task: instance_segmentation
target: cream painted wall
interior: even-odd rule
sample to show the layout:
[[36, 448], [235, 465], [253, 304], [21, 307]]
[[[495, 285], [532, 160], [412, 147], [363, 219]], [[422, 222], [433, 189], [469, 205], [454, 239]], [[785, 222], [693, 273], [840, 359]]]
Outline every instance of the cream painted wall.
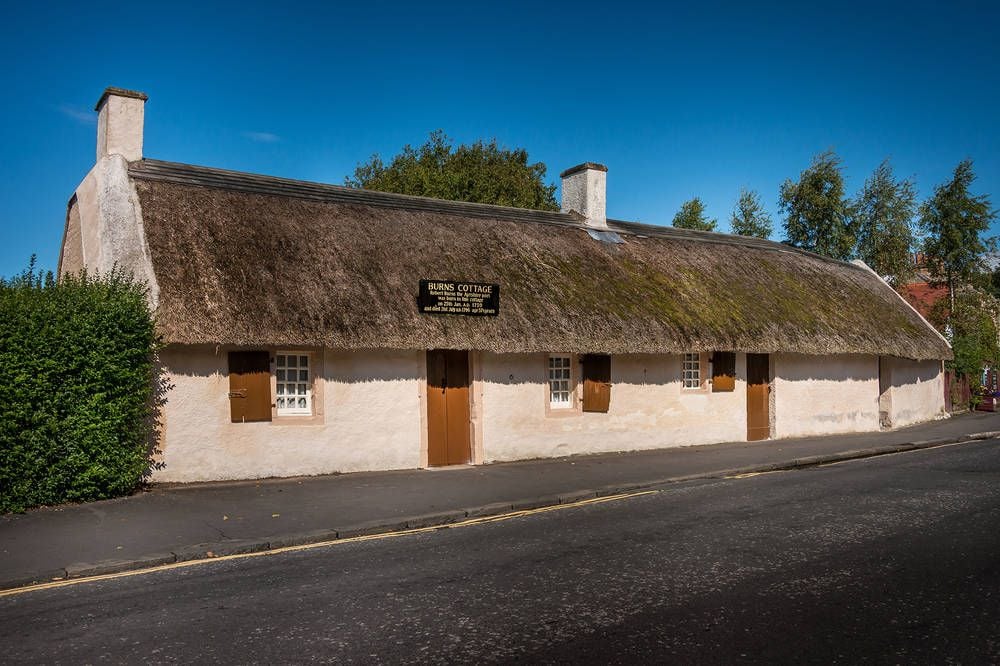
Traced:
[[[322, 416], [309, 423], [284, 421], [238, 424], [230, 423], [226, 350], [203, 346], [171, 346], [160, 355], [173, 388], [168, 392], [160, 459], [166, 466], [154, 473], [154, 482], [184, 482], [411, 468], [426, 466], [425, 351], [313, 351]], [[681, 357], [677, 355], [630, 355], [613, 357], [610, 412], [604, 414], [579, 411], [579, 362], [573, 357], [576, 409], [549, 410], [546, 354], [490, 354], [474, 354], [473, 413], [477, 463], [656, 448], [746, 440], [746, 356], [737, 353], [735, 392], [681, 389]], [[773, 360], [773, 432], [777, 438], [878, 430], [878, 357], [857, 355], [819, 356], [775, 353]], [[940, 362], [915, 362], [893, 359], [892, 413], [896, 426], [936, 417], [944, 410]]]
[[[723, 393], [683, 390], [680, 385], [681, 357], [677, 355], [633, 355], [613, 357], [611, 399], [609, 413], [584, 413], [578, 410], [547, 410], [547, 362], [545, 354], [524, 354], [498, 355], [485, 353], [480, 355], [484, 462], [490, 462], [614, 451], [636, 450], [740, 440], [746, 437], [745, 355], [737, 354], [737, 379], [735, 391]], [[574, 356], [574, 376], [578, 381], [580, 368]]]
[[328, 350], [313, 357], [323, 356], [323, 419], [312, 425], [276, 420], [269, 423], [231, 423], [228, 394], [227, 351], [208, 347], [171, 346], [160, 354], [172, 386], [164, 409], [165, 425], [159, 457], [166, 467], [153, 473], [155, 482], [183, 482], [230, 479], [245, 479], [420, 467], [421, 461], [421, 420], [424, 361], [423, 351], [337, 352]]
[[889, 371], [889, 385], [888, 393], [889, 411], [892, 427], [896, 428], [944, 416], [945, 412], [944, 395], [944, 381], [941, 362], [936, 360], [924, 361], [915, 361], [893, 357], [883, 357], [883, 369]]
[[775, 438], [854, 432], [876, 431], [880, 429], [878, 400], [879, 394], [878, 357], [869, 355], [846, 355], [817, 356], [798, 354], [780, 353], [772, 355], [772, 382], [774, 413], [772, 431]]
[[60, 255], [60, 272], [74, 271], [84, 267], [93, 273], [107, 273], [115, 266], [129, 271], [148, 286], [150, 306], [155, 309], [158, 303], [159, 290], [149, 253], [139, 200], [134, 187], [128, 176], [128, 162], [120, 155], [115, 154], [106, 157], [97, 162], [75, 191], [76, 201], [70, 210]]

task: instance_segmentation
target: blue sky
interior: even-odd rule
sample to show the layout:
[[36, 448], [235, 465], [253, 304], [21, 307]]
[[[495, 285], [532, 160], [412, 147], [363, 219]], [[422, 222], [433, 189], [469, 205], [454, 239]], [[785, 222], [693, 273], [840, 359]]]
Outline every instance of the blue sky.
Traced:
[[782, 180], [798, 175], [816, 153], [831, 147], [842, 156], [852, 195], [883, 158], [890, 157], [898, 175], [915, 178], [922, 199], [966, 157], [975, 160], [977, 193], [987, 193], [1000, 209], [1000, 7], [997, 3], [762, 3], [666, 3], [644, 6], [615, 3], [374, 3], [11, 3], [0, 22], [1, 87], [5, 102], [0, 108], [0, 276], [20, 272], [34, 252], [44, 268], [55, 268], [68, 198], [94, 162], [96, 125], [93, 106], [107, 85], [137, 89], [148, 93], [144, 154], [149, 157], [338, 184], [373, 152], [389, 158], [405, 143], [418, 144], [439, 127], [459, 142], [492, 137], [547, 164], [553, 183], [561, 170], [585, 160], [608, 165], [608, 212], [616, 218], [668, 225], [683, 201], [699, 195], [724, 229], [741, 186], [759, 190], [782, 238], [776, 193]]

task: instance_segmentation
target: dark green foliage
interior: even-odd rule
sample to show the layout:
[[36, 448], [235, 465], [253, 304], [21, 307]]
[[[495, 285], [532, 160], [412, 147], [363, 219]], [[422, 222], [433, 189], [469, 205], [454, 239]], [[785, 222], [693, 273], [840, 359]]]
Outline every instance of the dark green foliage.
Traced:
[[135, 489], [151, 469], [151, 435], [155, 422], [156, 400], [153, 377], [154, 330], [144, 288], [119, 271], [100, 277], [67, 275], [57, 283], [50, 272], [45, 277], [35, 272], [33, 259], [28, 271], [10, 280], [0, 279], [0, 512], [20, 511], [33, 506], [106, 498], [125, 494]]
[[704, 231], [714, 231], [717, 224], [717, 220], [708, 218], [705, 214], [705, 207], [702, 201], [697, 197], [684, 203], [673, 219], [672, 226], [680, 228]]
[[769, 238], [773, 230], [772, 220], [761, 204], [759, 193], [743, 188], [740, 192], [739, 198], [731, 216], [731, 229], [733, 234], [762, 238]]
[[801, 173], [798, 183], [787, 179], [780, 187], [780, 208], [786, 215], [785, 228], [787, 244], [845, 261], [851, 257], [855, 243], [855, 236], [850, 224], [849, 207], [845, 194], [845, 189], [840, 158], [833, 151], [826, 151], [814, 157], [811, 165]]
[[980, 386], [983, 366], [995, 366], [1000, 360], [1000, 346], [998, 342], [998, 322], [1000, 318], [1000, 301], [984, 291], [964, 286], [956, 293], [953, 307], [944, 298], [936, 304], [930, 314], [931, 321], [951, 339], [955, 358], [948, 364], [957, 374], [968, 376], [974, 391]]
[[935, 188], [933, 196], [920, 208], [920, 225], [926, 237], [922, 246], [930, 276], [940, 283], [948, 286], [952, 301], [958, 284], [971, 282], [983, 269], [983, 259], [987, 251], [993, 247], [993, 241], [981, 237], [996, 216], [986, 195], [974, 196], [969, 191], [969, 187], [975, 179], [971, 160], [964, 160], [956, 168], [950, 181]]
[[470, 145], [461, 145], [454, 149], [449, 138], [440, 130], [436, 130], [423, 146], [415, 149], [408, 145], [386, 166], [377, 154], [355, 169], [354, 178], [345, 178], [345, 186], [450, 200], [472, 202], [542, 210], [560, 210], [554, 195], [556, 186], [545, 184], [546, 166], [540, 162], [529, 165], [527, 152], [522, 149], [511, 150], [498, 146], [495, 139], [487, 142], [479, 140]]
[[914, 241], [912, 225], [916, 208], [914, 183], [909, 180], [895, 181], [890, 163], [886, 160], [882, 162], [865, 184], [851, 208], [853, 223], [857, 236], [857, 256], [879, 275], [885, 277], [894, 288], [900, 289], [913, 274], [912, 250]]

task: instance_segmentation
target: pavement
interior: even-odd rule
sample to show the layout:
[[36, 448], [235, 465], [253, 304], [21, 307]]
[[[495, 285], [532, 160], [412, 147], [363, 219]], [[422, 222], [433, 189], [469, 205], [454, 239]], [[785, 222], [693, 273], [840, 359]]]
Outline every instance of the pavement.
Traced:
[[451, 523], [463, 520], [629, 492], [682, 481], [795, 468], [967, 441], [1000, 437], [1000, 413], [975, 412], [894, 431], [697, 446], [486, 465], [218, 483], [159, 485], [129, 497], [83, 504], [41, 508], [22, 514], [0, 516], [0, 590], [53, 580], [94, 576], [167, 564]]

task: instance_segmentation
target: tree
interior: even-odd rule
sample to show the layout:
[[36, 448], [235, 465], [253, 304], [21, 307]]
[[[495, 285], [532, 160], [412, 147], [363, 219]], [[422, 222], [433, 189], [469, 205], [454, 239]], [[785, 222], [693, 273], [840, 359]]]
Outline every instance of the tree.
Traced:
[[767, 238], [771, 235], [773, 228], [772, 221], [769, 215], [764, 209], [761, 203], [759, 194], [755, 191], [741, 188], [739, 198], [731, 216], [731, 223], [732, 233], [744, 236], [750, 236], [762, 238]]
[[708, 218], [705, 214], [705, 207], [700, 198], [696, 197], [686, 202], [685, 202], [673, 219], [672, 226], [680, 228], [704, 231], [714, 231], [717, 224], [717, 220]]
[[982, 272], [984, 255], [995, 245], [992, 239], [986, 240], [981, 237], [997, 214], [992, 209], [987, 195], [971, 195], [969, 187], [975, 179], [971, 160], [962, 160], [955, 169], [952, 179], [946, 183], [935, 187], [933, 196], [920, 207], [920, 226], [926, 237], [923, 243], [923, 250], [932, 279], [948, 287], [950, 310], [955, 310], [955, 295], [958, 284], [971, 282], [975, 275]]
[[495, 139], [486, 142], [478, 140], [470, 145], [459, 145], [456, 149], [441, 129], [431, 133], [427, 142], [418, 148], [407, 145], [386, 165], [377, 154], [356, 167], [353, 178], [345, 178], [345, 185], [350, 187], [460, 201], [474, 202], [543, 210], [559, 210], [554, 194], [556, 186], [545, 183], [546, 166], [540, 162], [529, 164], [527, 151], [520, 149], [507, 149], [498, 145]]
[[849, 206], [844, 193], [844, 183], [840, 158], [832, 151], [828, 150], [814, 157], [810, 166], [801, 173], [798, 183], [787, 180], [781, 185], [779, 203], [781, 210], [787, 215], [784, 225], [787, 241], [790, 245], [842, 260], [850, 259], [855, 243], [854, 234], [850, 224]]
[[867, 179], [855, 202], [851, 205], [852, 223], [857, 239], [857, 255], [877, 273], [885, 277], [894, 288], [900, 289], [913, 274], [912, 248], [914, 243], [913, 220], [916, 209], [914, 183], [909, 180], [895, 180], [889, 160], [885, 160], [876, 169], [871, 177]]
[[984, 290], [960, 284], [952, 302], [941, 300], [932, 308], [929, 318], [934, 325], [951, 339], [955, 359], [946, 364], [958, 374], [968, 377], [974, 393], [981, 387], [982, 369], [987, 365], [995, 367], [1000, 360], [1000, 339], [998, 335], [998, 323], [1000, 319], [1000, 301]]

